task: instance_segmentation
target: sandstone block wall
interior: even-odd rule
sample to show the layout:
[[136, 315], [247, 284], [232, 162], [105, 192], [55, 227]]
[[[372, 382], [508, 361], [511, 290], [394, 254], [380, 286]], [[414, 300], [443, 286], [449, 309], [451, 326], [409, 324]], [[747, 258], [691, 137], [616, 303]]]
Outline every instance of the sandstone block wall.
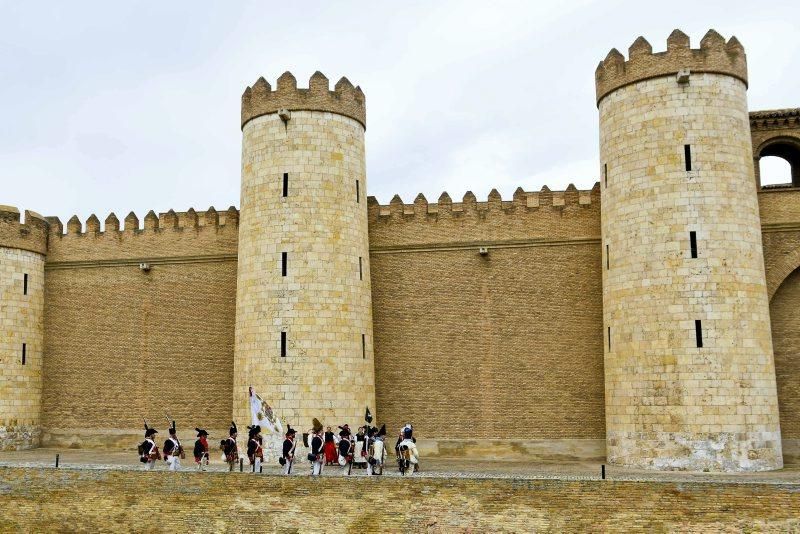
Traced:
[[[606, 165], [608, 185], [603, 188], [603, 248], [608, 247], [608, 267], [603, 270], [604, 298], [607, 450], [609, 461], [648, 467], [741, 470], [779, 468], [782, 464], [779, 422], [768, 305], [744, 83], [735, 77], [706, 73], [692, 73], [689, 84], [678, 84], [673, 75], [627, 84], [600, 101], [601, 165]], [[690, 231], [696, 231], [698, 258], [690, 258]], [[684, 145], [691, 145], [692, 171], [685, 169]], [[701, 320], [702, 348], [697, 347], [695, 320]]]
[[44, 276], [44, 258], [40, 253], [0, 246], [0, 450], [31, 448], [39, 445], [41, 426], [41, 405], [43, 346]]
[[[343, 424], [359, 425], [368, 405], [375, 412], [372, 317], [363, 125], [356, 120], [338, 114], [315, 111], [294, 111], [286, 124], [274, 113], [252, 119], [243, 126], [242, 195], [237, 291], [236, 346], [234, 368], [233, 414], [239, 421], [249, 418], [247, 399], [250, 384], [272, 406], [279, 416], [301, 430], [308, 429], [314, 416], [328, 425]], [[286, 335], [286, 355], [281, 355], [281, 333]], [[283, 196], [284, 173], [288, 175], [288, 194]], [[282, 270], [282, 255], [287, 254], [286, 276]]]
[[547, 480], [398, 478], [324, 478], [260, 476], [244, 473], [187, 473], [0, 468], [3, 490], [0, 494], [0, 531], [39, 532], [69, 530], [85, 531], [210, 532], [290, 531], [313, 532], [471, 532], [480, 531], [503, 532], [553, 531], [560, 532], [647, 532], [794, 531], [800, 527], [796, 512], [800, 504], [800, 488], [795, 484], [738, 484], [711, 482], [642, 482], [586, 480]]

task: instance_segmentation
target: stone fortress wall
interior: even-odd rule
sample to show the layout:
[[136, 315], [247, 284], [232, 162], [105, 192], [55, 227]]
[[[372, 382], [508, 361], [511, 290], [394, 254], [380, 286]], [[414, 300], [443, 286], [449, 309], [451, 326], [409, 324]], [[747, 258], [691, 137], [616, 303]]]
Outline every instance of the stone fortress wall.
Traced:
[[[506, 201], [494, 190], [484, 202], [468, 192], [459, 203], [444, 194], [433, 204], [420, 195], [407, 205], [397, 196], [386, 206], [363, 196], [357, 207], [367, 224], [369, 253], [362, 259], [370, 295], [372, 318], [372, 351], [376, 416], [393, 431], [411, 419], [428, 454], [496, 456], [515, 454], [604, 458], [606, 431], [604, 372], [603, 249], [601, 238], [601, 184], [590, 190], [524, 192], [520, 188]], [[166, 413], [176, 419], [185, 439], [196, 424], [211, 429], [213, 439], [225, 435], [234, 397], [241, 404], [249, 378], [234, 380], [240, 219], [237, 209], [211, 210], [146, 214], [143, 223], [132, 213], [121, 223], [112, 213], [102, 229], [97, 216], [83, 223], [74, 217], [64, 226], [53, 217], [35, 227], [45, 245], [43, 331], [41, 415], [42, 445], [131, 447], [141, 435], [141, 419], [164, 427]], [[800, 288], [800, 188], [761, 189], [758, 195], [784, 454], [792, 454], [800, 440], [800, 316], [796, 313]], [[290, 121], [335, 120], [350, 129], [367, 124], [352, 103], [302, 110], [313, 99], [310, 90], [299, 89]], [[279, 108], [262, 95], [255, 119], [282, 127]], [[287, 421], [302, 431], [309, 427], [312, 410], [298, 408]], [[777, 118], [773, 135], [798, 135], [800, 129]], [[3, 249], [18, 249], [18, 238], [1, 233]], [[325, 221], [319, 213], [307, 213], [303, 224]], [[352, 201], [334, 190], [331, 203]], [[19, 396], [0, 389], [0, 402]], [[770, 124], [759, 125], [759, 135], [769, 136]], [[340, 424], [333, 411], [323, 424]], [[276, 407], [288, 397], [276, 399], [261, 392]], [[268, 268], [275, 270], [281, 260], [275, 254]], [[273, 168], [273, 185], [280, 184], [280, 174]], [[272, 351], [279, 350], [277, 337], [269, 341]], [[354, 179], [353, 170], [337, 176]]]

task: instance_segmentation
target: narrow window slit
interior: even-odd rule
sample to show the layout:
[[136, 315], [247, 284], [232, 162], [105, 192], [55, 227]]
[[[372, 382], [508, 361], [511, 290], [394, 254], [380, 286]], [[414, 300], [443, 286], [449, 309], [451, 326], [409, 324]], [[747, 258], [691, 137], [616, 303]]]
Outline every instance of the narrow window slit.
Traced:
[[280, 353], [281, 357], [286, 357], [287, 347], [287, 335], [286, 331], [281, 331], [281, 346]]
[[690, 231], [690, 240], [691, 258], [698, 258], [697, 244], [696, 231]]
[[365, 334], [362, 334], [361, 336], [362, 352], [362, 358], [365, 359], [366, 357], [366, 351]]
[[282, 263], [281, 261], [282, 276], [285, 277], [287, 276], [287, 274], [288, 252], [282, 252]]
[[28, 294], [28, 274], [24, 274], [23, 283], [23, 294], [26, 295]]
[[607, 244], [606, 244], [606, 267], [608, 271], [610, 267], [609, 249], [609, 245]]
[[357, 180], [355, 181], [356, 191], [356, 199], [357, 203], [360, 203], [360, 187], [359, 180]]
[[363, 280], [363, 272], [362, 261], [362, 257], [359, 257], [359, 276], [360, 280]]
[[22, 346], [22, 365], [25, 365], [26, 363], [26, 343], [23, 343]]
[[609, 325], [607, 328], [608, 350], [611, 351], [611, 329]]
[[284, 173], [283, 176], [283, 187], [282, 196], [284, 197], [288, 197], [289, 173]]
[[691, 171], [692, 169], [691, 146], [692, 145], [687, 144], [685, 146], [684, 144], [685, 166], [685, 170], [687, 171]]
[[701, 320], [695, 320], [695, 324], [696, 342], [698, 348], [703, 348], [702, 328], [701, 324]]
[[604, 164], [604, 182], [606, 188], [608, 184], [608, 173], [607, 164]]

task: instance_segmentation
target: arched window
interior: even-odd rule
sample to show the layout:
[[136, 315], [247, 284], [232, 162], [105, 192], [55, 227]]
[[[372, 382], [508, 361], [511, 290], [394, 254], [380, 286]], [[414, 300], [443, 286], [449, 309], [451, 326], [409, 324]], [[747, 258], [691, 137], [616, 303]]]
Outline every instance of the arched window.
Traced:
[[800, 187], [800, 139], [786, 137], [773, 139], [767, 142], [762, 146], [758, 155], [758, 168], [759, 182], [762, 188], [787, 187]]

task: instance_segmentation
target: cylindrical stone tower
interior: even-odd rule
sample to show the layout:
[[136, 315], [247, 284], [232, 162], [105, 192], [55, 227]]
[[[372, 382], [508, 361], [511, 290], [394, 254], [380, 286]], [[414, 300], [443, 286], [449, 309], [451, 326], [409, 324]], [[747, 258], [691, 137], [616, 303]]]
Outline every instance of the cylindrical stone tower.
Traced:
[[41, 435], [40, 418], [41, 411], [44, 295], [44, 269], [47, 244], [47, 224], [41, 216], [29, 211], [25, 211], [25, 223], [21, 224], [19, 211], [12, 207], [0, 206], [0, 450], [18, 450], [38, 447]]
[[327, 78], [318, 72], [311, 77], [309, 89], [298, 89], [294, 76], [287, 72], [279, 78], [275, 92], [262, 77], [243, 94], [241, 119], [243, 134], [241, 208], [239, 241], [234, 379], [234, 419], [249, 422], [248, 386], [252, 385], [258, 394], [272, 406], [278, 416], [302, 431], [310, 427], [313, 416], [327, 425], [360, 423], [366, 406], [375, 411], [372, 322], [364, 140], [366, 115], [364, 93], [343, 77], [330, 92]]
[[770, 470], [783, 466], [768, 303], [746, 98], [747, 72], [744, 49], [735, 37], [727, 41], [711, 29], [702, 40], [700, 49], [691, 49], [688, 37], [676, 29], [667, 40], [667, 51], [654, 54], [648, 42], [640, 36], [630, 48], [628, 61], [614, 49], [596, 69], [596, 84], [600, 121], [605, 358], [607, 454], [610, 463], [649, 468], [726, 471]]

